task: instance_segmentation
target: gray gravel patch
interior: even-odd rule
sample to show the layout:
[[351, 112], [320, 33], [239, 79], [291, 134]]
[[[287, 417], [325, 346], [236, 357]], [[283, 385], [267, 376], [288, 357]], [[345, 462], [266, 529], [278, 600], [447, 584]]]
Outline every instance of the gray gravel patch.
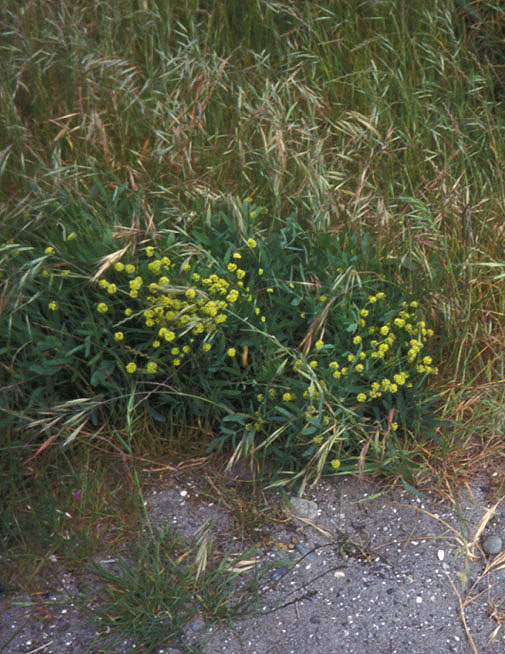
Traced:
[[[336, 652], [357, 653], [411, 654], [456, 653], [502, 654], [505, 649], [505, 564], [505, 553], [496, 546], [505, 538], [505, 519], [500, 503], [494, 507], [486, 501], [483, 482], [460, 494], [457, 506], [439, 501], [435, 494], [417, 497], [401, 489], [382, 490], [378, 485], [351, 477], [322, 482], [303, 498], [293, 498], [284, 506], [289, 520], [272, 531], [271, 544], [258, 553], [260, 563], [277, 564], [263, 582], [256, 614], [230, 624], [208, 625], [201, 615], [186, 627], [188, 642], [200, 643], [203, 654], [328, 654]], [[48, 654], [115, 652], [121, 654], [142, 650], [142, 643], [125, 636], [111, 646], [109, 636], [80, 611], [72, 598], [78, 597], [84, 583], [65, 573], [58, 592], [49, 592], [46, 598], [5, 597], [0, 606], [0, 652], [18, 654], [38, 651]], [[147, 497], [147, 508], [154, 526], [172, 525], [191, 539], [207, 521], [221, 545], [236, 553], [239, 540], [230, 538], [232, 518], [223, 507], [200, 495], [196, 478], [187, 477], [183, 483], [173, 481]], [[175, 654], [180, 650], [166, 646], [158, 654]], [[494, 549], [485, 545], [490, 538]], [[94, 589], [98, 601], [100, 589]]]

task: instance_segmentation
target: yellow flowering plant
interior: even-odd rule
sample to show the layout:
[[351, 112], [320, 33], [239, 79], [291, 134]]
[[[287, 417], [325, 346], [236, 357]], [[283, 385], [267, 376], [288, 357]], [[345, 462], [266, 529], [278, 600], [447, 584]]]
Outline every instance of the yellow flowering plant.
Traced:
[[[327, 239], [304, 231], [296, 220], [289, 220], [276, 232], [264, 233], [259, 220], [245, 220], [246, 235], [221, 213], [205, 233], [197, 233], [189, 243], [170, 229], [163, 240], [147, 244], [132, 261], [126, 254], [96, 282], [103, 297], [97, 308], [114, 336], [117, 357], [123, 358], [126, 375], [140, 385], [158, 377], [177, 389], [178, 399], [190, 394], [192, 410], [205, 411], [212, 406], [212, 419], [220, 429], [210, 448], [244, 447], [274, 433], [283, 468], [299, 472], [319, 460], [318, 470], [336, 471], [330, 460], [342, 461], [341, 472], [358, 456], [367, 433], [382, 434], [388, 443], [424, 420], [420, 391], [426, 378], [437, 374], [432, 355], [425, 353], [433, 333], [421, 316], [419, 303], [372, 274], [359, 273], [357, 247], [342, 248], [338, 238]], [[255, 205], [249, 202], [245, 210], [248, 219]], [[314, 262], [318, 262], [317, 273], [310, 272]], [[391, 414], [397, 427], [391, 429]], [[371, 449], [371, 455], [386, 456]], [[367, 270], [374, 269], [368, 260]]]
[[[437, 375], [436, 356], [429, 346], [434, 333], [423, 317], [422, 303], [374, 272], [381, 266], [371, 258], [362, 263], [357, 245], [348, 234], [345, 248], [341, 238], [305, 230], [295, 216], [267, 230], [263, 223], [264, 211], [253, 202], [243, 203], [243, 221], [235, 221], [219, 211], [203, 230], [187, 231], [160, 227], [155, 240], [145, 239], [135, 252], [117, 243], [101, 242], [109, 247], [83, 285], [84, 250], [79, 248], [79, 237], [62, 243], [54, 238], [42, 251], [36, 283], [46, 290], [40, 310], [51, 334], [64, 334], [68, 342], [58, 371], [75, 370], [75, 378], [83, 381], [82, 392], [100, 392], [104, 396], [128, 397], [128, 393], [138, 393], [151, 415], [163, 420], [164, 412], [176, 408], [186, 416], [205, 415], [216, 435], [209, 447], [247, 452], [259, 451], [278, 460], [277, 468], [293, 476], [328, 473], [345, 472], [354, 466], [372, 433], [367, 455], [392, 464], [401, 438], [425, 427], [432, 410], [425, 409], [423, 387]], [[74, 260], [60, 261], [64, 248], [74, 247]], [[152, 393], [157, 383], [164, 393]]]
[[[242, 249], [240, 267], [245, 270], [248, 289], [264, 321], [263, 325], [248, 319], [249, 355], [247, 368], [240, 370], [239, 361], [230, 382], [235, 383], [240, 371], [243, 381], [239, 412], [228, 415], [221, 424], [222, 435], [214, 440], [217, 447], [231, 441], [232, 446], [239, 447], [243, 433], [244, 442], [250, 442], [251, 433], [256, 433], [256, 441], [278, 434], [274, 442], [282, 441], [282, 465], [292, 471], [300, 470], [324, 455], [327, 460], [324, 470], [335, 470], [328, 457], [332, 451], [343, 472], [357, 459], [368, 434], [381, 434], [377, 452], [370, 446], [370, 456], [387, 459], [389, 443], [400, 452], [397, 438], [429, 427], [433, 413], [425, 401], [423, 390], [426, 379], [437, 375], [437, 368], [426, 352], [434, 333], [423, 320], [420, 303], [373, 273], [374, 262], [368, 260], [365, 274], [358, 272], [358, 247], [342, 248], [337, 238], [318, 237], [304, 231], [294, 219], [266, 238], [255, 238], [254, 258]], [[238, 270], [236, 253], [231, 246], [227, 272], [234, 274]], [[322, 262], [315, 275], [309, 272], [315, 262]], [[322, 435], [321, 444], [312, 440]], [[216, 224], [216, 232], [224, 226]]]

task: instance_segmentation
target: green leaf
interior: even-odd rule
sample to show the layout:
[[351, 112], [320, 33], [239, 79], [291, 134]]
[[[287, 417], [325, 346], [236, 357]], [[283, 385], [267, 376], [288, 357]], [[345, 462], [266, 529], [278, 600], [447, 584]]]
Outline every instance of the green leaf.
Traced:
[[410, 484], [402, 477], [401, 476], [400, 480], [405, 489], [410, 492], [421, 498], [425, 498], [426, 497], [424, 493]]

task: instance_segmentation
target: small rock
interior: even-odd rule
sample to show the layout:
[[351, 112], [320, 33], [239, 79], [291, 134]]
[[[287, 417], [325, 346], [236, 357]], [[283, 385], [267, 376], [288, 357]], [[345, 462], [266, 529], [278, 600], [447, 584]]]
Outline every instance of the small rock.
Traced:
[[316, 558], [316, 555], [314, 551], [303, 544], [301, 543], [296, 543], [295, 547], [298, 552], [304, 557], [312, 558]]
[[502, 539], [495, 535], [491, 535], [486, 538], [483, 543], [483, 548], [486, 554], [496, 554], [500, 552], [502, 548]]
[[440, 549], [437, 552], [437, 556], [440, 561], [443, 561], [445, 557], [445, 553], [444, 550]]
[[283, 565], [277, 569], [272, 573], [271, 577], [273, 581], [277, 581], [282, 577], [289, 571], [291, 566], [287, 565]]
[[319, 624], [321, 623], [321, 619], [320, 616], [316, 615], [312, 615], [314, 616], [311, 616], [310, 621], [313, 624]]
[[306, 518], [310, 520], [316, 520], [318, 516], [318, 507], [315, 501], [300, 498], [295, 496], [291, 497], [289, 501], [294, 513], [301, 518]]
[[189, 628], [194, 632], [197, 632], [201, 630], [205, 627], [205, 621], [200, 617], [196, 617], [196, 618], [192, 620], [189, 624]]

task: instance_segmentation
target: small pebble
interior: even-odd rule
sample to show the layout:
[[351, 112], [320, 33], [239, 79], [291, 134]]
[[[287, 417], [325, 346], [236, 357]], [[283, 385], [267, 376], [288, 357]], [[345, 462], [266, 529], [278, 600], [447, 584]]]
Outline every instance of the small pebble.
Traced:
[[318, 506], [316, 502], [293, 496], [289, 501], [293, 510], [294, 514], [302, 518], [306, 518], [312, 520], [316, 520], [318, 516]]
[[277, 581], [285, 574], [290, 570], [290, 566], [288, 565], [283, 565], [277, 569], [272, 573], [271, 577], [273, 581]]
[[445, 553], [444, 550], [440, 549], [439, 549], [437, 553], [437, 556], [440, 561], [443, 561], [445, 557]]
[[311, 549], [301, 543], [296, 543], [295, 547], [298, 552], [303, 556], [307, 556], [309, 558], [315, 558], [316, 556], [315, 552]]
[[502, 548], [502, 540], [498, 536], [492, 535], [486, 538], [483, 543], [483, 547], [484, 551], [488, 554], [496, 554], [500, 552]]
[[197, 617], [191, 621], [189, 625], [190, 629], [194, 632], [198, 632], [199, 631], [205, 627], [205, 621], [201, 618]]

